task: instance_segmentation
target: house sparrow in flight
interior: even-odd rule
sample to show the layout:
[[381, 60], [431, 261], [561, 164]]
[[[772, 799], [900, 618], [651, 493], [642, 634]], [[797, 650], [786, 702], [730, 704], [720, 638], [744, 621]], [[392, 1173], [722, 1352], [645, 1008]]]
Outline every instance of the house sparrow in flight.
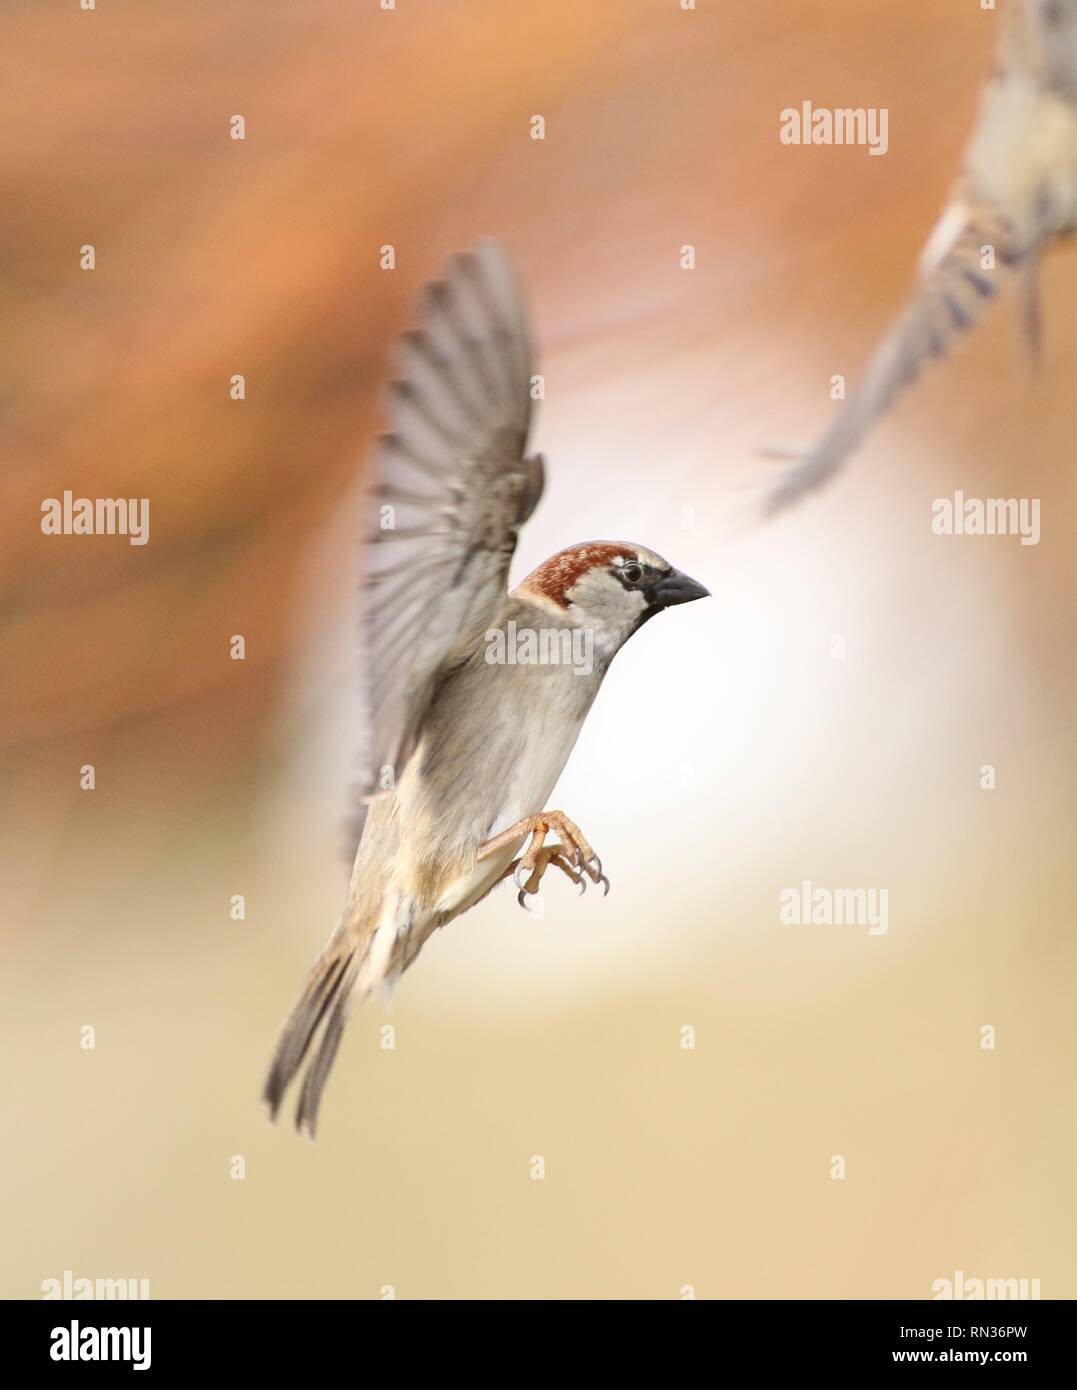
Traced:
[[372, 514], [361, 617], [367, 745], [361, 789], [364, 821], [343, 911], [281, 1035], [263, 1094], [275, 1119], [286, 1089], [310, 1052], [296, 1112], [296, 1126], [313, 1137], [321, 1095], [352, 1003], [393, 982], [413, 963], [430, 934], [479, 902], [501, 880], [512, 876], [523, 904], [552, 864], [583, 890], [589, 881], [609, 888], [599, 859], [579, 828], [560, 811], [544, 810], [610, 663], [624, 642], [658, 611], [708, 595], [705, 588], [641, 545], [597, 541], [571, 546], [548, 559], [509, 594], [506, 581], [520, 526], [533, 512], [543, 489], [543, 460], [527, 454], [533, 363], [527, 313], [507, 257], [488, 240], [473, 253], [456, 257], [445, 280], [427, 288], [420, 330], [405, 335], [389, 403], [390, 431], [379, 440], [368, 491]]
[[878, 348], [859, 387], [812, 450], [801, 456], [767, 499], [766, 512], [776, 514], [827, 481], [856, 450], [870, 427], [930, 358], [943, 356], [961, 333], [972, 328], [1006, 280], [1016, 279], [1022, 292], [1024, 328], [1034, 355], [1039, 349], [1039, 317], [1036, 280], [1039, 257], [1052, 241], [1077, 230], [1077, 0], [1011, 0], [1003, 25], [998, 60], [986, 86], [977, 123], [963, 157], [962, 168], [948, 204], [922, 252], [917, 282], [908, 302]]

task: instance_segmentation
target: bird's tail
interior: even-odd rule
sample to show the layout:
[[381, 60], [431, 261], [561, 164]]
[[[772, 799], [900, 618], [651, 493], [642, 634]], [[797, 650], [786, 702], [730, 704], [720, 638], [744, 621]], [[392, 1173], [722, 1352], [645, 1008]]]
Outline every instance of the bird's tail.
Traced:
[[286, 1090], [299, 1071], [320, 1032], [305, 1073], [296, 1112], [296, 1129], [314, 1137], [320, 1099], [348, 1017], [362, 955], [352, 934], [338, 927], [312, 968], [300, 998], [283, 1028], [262, 1095], [270, 1107], [271, 1118], [275, 1120]]

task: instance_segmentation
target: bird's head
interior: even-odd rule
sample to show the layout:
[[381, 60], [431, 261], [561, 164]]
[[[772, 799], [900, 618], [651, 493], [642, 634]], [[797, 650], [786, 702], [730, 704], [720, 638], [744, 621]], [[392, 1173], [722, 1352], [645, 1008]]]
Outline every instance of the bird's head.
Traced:
[[679, 571], [661, 556], [637, 544], [597, 541], [567, 547], [541, 564], [517, 587], [518, 596], [557, 611], [570, 623], [590, 629], [594, 633], [596, 646], [610, 656], [648, 619], [666, 608], [710, 595], [708, 589]]

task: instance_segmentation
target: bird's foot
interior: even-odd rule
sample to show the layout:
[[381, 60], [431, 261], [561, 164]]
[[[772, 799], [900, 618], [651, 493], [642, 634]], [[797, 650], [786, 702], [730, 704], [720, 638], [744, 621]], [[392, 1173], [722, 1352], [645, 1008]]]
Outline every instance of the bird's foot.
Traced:
[[561, 845], [555, 843], [551, 845], [540, 845], [534, 853], [531, 848], [522, 856], [510, 865], [505, 876], [511, 873], [518, 891], [518, 903], [523, 907], [527, 907], [527, 897], [537, 893], [546, 870], [552, 863], [584, 891], [586, 887], [586, 881], [563, 854]]
[[[524, 834], [531, 834], [531, 839], [524, 853], [507, 868], [503, 877], [511, 875], [519, 891], [518, 900], [521, 906], [526, 906], [526, 897], [537, 893], [545, 871], [552, 863], [584, 891], [588, 881], [603, 884], [604, 894], [609, 892], [609, 881], [603, 873], [600, 859], [576, 825], [560, 812], [553, 811], [526, 818], [480, 846], [478, 858], [482, 859]], [[560, 841], [546, 845], [545, 838], [552, 831], [558, 835]]]

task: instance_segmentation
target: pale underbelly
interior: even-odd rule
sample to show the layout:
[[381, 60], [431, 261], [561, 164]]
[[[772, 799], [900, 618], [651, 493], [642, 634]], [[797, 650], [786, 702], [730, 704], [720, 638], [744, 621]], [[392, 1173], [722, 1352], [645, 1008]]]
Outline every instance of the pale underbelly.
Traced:
[[502, 876], [525, 841], [525, 836], [502, 848], [490, 857], [479, 862], [468, 872], [456, 879], [445, 888], [435, 904], [435, 913], [459, 912], [485, 895]]

